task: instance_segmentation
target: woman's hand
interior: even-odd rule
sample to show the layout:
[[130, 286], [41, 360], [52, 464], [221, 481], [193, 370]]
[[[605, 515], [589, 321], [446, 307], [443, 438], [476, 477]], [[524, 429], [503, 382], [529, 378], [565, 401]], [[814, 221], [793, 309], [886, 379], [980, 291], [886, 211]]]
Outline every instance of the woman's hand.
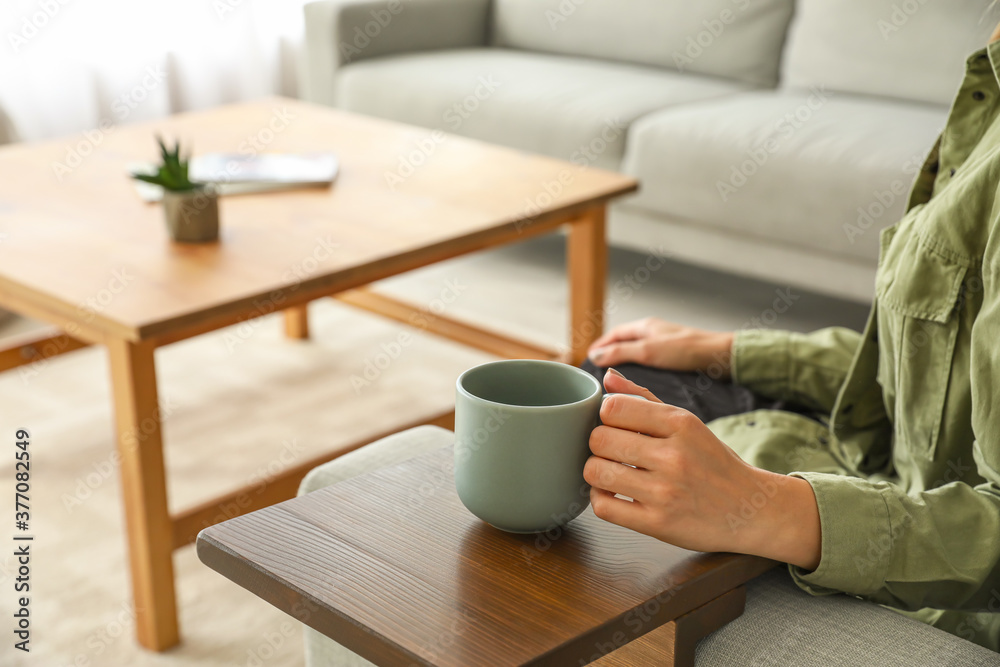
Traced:
[[[820, 523], [815, 497], [808, 482], [752, 467], [722, 442], [698, 418], [685, 410], [661, 403], [651, 393], [620, 376], [609, 372], [604, 381], [608, 392], [636, 394], [648, 400], [640, 400], [627, 396], [611, 396], [605, 400], [601, 410], [602, 425], [593, 430], [589, 444], [594, 455], [587, 462], [583, 476], [592, 487], [591, 500], [596, 516], [683, 548], [701, 551], [720, 551], [753, 554], [815, 570], [820, 558]], [[616, 494], [629, 497], [633, 501], [617, 498]]]
[[729, 378], [730, 372], [731, 350], [734, 336], [733, 332], [713, 332], [674, 324], [653, 318], [648, 318], [615, 327], [599, 339], [589, 348], [588, 355], [591, 361], [602, 368], [630, 362], [658, 368], [679, 371], [706, 371], [715, 366], [720, 370], [712, 377]]

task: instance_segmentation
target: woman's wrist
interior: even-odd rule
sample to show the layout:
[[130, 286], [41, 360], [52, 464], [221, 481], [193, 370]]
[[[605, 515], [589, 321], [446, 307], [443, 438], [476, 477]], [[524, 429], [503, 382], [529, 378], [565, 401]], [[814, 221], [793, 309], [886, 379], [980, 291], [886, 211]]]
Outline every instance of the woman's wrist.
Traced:
[[732, 375], [731, 371], [732, 361], [732, 347], [735, 336], [735, 332], [713, 332], [706, 335], [702, 351], [701, 368], [713, 379], [730, 380]]
[[743, 551], [800, 567], [809, 571], [815, 570], [820, 563], [822, 550], [821, 528], [818, 507], [812, 487], [806, 480], [757, 469], [760, 478], [755, 485], [764, 492], [771, 492], [759, 511], [758, 521], [753, 522], [752, 537]]

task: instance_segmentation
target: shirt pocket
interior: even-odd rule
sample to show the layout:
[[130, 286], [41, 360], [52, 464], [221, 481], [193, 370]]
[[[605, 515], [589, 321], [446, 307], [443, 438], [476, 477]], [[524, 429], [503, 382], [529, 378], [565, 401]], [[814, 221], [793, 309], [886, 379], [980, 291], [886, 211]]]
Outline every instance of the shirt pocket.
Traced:
[[913, 232], [902, 233], [894, 229], [883, 236], [880, 266], [876, 281], [880, 350], [878, 381], [882, 386], [893, 421], [896, 443], [926, 458], [933, 458], [936, 449], [951, 373], [959, 325], [956, 309], [968, 267], [950, 255], [938, 251]]

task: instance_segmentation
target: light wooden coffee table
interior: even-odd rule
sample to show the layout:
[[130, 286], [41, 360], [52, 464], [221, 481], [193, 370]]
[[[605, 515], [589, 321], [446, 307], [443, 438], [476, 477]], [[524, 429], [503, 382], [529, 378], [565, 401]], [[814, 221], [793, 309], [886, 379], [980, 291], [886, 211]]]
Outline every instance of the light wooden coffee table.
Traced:
[[[602, 329], [606, 263], [605, 206], [610, 199], [637, 189], [629, 177], [414, 128], [277, 97], [51, 143], [16, 145], [0, 148], [0, 307], [52, 324], [49, 334], [15, 341], [0, 351], [0, 371], [30, 372], [47, 358], [91, 344], [106, 345], [110, 357], [138, 639], [147, 649], [164, 650], [179, 642], [172, 553], [236, 506], [247, 512], [289, 498], [308, 469], [386, 433], [310, 461], [269, 480], [262, 494], [239, 489], [172, 516], [168, 510], [154, 349], [278, 310], [284, 311], [288, 336], [308, 338], [307, 303], [329, 296], [408, 324], [418, 308], [363, 288], [369, 283], [461, 255], [567, 228], [570, 331], [565, 354], [444, 317], [425, 323], [428, 331], [506, 358], [562, 358], [576, 364]], [[130, 162], [155, 159], [155, 133], [181, 138], [200, 152], [265, 151], [284, 152], [335, 151], [341, 159], [342, 171], [333, 188], [226, 198], [221, 205], [221, 243], [192, 246], [169, 242], [158, 206], [140, 202], [124, 172]], [[427, 416], [421, 423], [451, 424], [451, 413]]]

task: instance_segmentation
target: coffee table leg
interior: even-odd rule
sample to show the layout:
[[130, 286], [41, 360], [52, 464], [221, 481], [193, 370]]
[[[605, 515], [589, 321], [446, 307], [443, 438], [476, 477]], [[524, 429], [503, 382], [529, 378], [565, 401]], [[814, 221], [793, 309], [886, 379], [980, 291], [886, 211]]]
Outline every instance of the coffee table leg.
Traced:
[[174, 585], [172, 521], [168, 510], [159, 407], [157, 393], [153, 344], [117, 340], [108, 343], [113, 387], [122, 483], [138, 641], [144, 648], [161, 651], [180, 643]]
[[579, 365], [586, 359], [588, 346], [603, 333], [605, 283], [607, 267], [607, 248], [605, 234], [605, 220], [606, 210], [604, 205], [598, 205], [585, 212], [580, 219], [570, 224], [567, 243], [569, 288], [570, 292], [570, 364]]
[[306, 303], [302, 305], [289, 308], [284, 311], [286, 337], [293, 339], [309, 339], [308, 307]]

